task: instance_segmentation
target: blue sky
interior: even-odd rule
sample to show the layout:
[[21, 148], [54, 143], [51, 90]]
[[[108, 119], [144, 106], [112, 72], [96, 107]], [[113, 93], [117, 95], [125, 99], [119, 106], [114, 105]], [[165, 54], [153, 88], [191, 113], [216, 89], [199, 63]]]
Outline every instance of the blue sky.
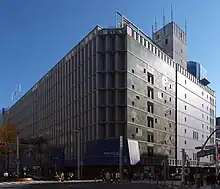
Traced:
[[[184, 22], [187, 21], [187, 29], [188, 33], [187, 40], [187, 59], [198, 61], [208, 70], [208, 77], [211, 82], [211, 87], [217, 92], [217, 101], [220, 97], [219, 72], [220, 68], [219, 59], [219, 47], [220, 37], [219, 32], [220, 28], [219, 21], [219, 15], [220, 0], [212, 0], [212, 4], [208, 1], [194, 0], [186, 0], [182, 1], [172, 0], [139, 0], [135, 1], [121, 0], [79, 0], [0, 0], [0, 107], [6, 107], [12, 104], [11, 99], [11, 95], [18, 84], [22, 83], [22, 92], [25, 93], [29, 89], [56, 63], [84, 36], [96, 25], [98, 24], [104, 27], [114, 26], [115, 10], [117, 9], [121, 12], [148, 34], [151, 35], [151, 27], [154, 22], [155, 15], [157, 17], [158, 27], [162, 26], [163, 9], [165, 10], [166, 22], [170, 22], [170, 5], [173, 4], [174, 18], [178, 25], [184, 29]], [[220, 108], [217, 107], [217, 115], [220, 115]]]

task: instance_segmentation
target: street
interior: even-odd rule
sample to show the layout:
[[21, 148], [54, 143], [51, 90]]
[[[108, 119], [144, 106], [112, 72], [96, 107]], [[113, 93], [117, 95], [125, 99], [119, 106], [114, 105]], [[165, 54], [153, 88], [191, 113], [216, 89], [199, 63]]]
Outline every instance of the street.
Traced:
[[[17, 188], [26, 189], [30, 188], [39, 189], [46, 189], [50, 188], [57, 189], [104, 189], [113, 189], [111, 188], [118, 189], [144, 189], [148, 188], [153, 189], [165, 189], [172, 188], [169, 182], [166, 183], [169, 184], [164, 187], [163, 184], [156, 185], [155, 183], [151, 184], [145, 181], [140, 181], [129, 183], [121, 183], [123, 184], [117, 183], [108, 183], [85, 181], [80, 181], [80, 183], [76, 181], [65, 181], [61, 183], [57, 181], [32, 181], [28, 182], [10, 182], [0, 183], [0, 188], [17, 189]], [[202, 189], [210, 189], [210, 186], [204, 186], [200, 188]], [[174, 184], [173, 188], [182, 188], [181, 187]], [[188, 187], [183, 187], [186, 188], [190, 188]], [[194, 188], [196, 187], [191, 187]]]
[[0, 183], [0, 188], [8, 188], [12, 189], [23, 188], [45, 189], [46, 189], [49, 187], [55, 189], [71, 189], [69, 188], [78, 189], [113, 189], [111, 188], [118, 189], [141, 189], [152, 188], [150, 189], [164, 188], [166, 188], [160, 185], [154, 185], [144, 182], [125, 183], [119, 184], [121, 183], [97, 183], [93, 182], [88, 183], [88, 182], [83, 183], [69, 182], [65, 182], [61, 183], [57, 181], [32, 181], [28, 182], [18, 182], [4, 183]]

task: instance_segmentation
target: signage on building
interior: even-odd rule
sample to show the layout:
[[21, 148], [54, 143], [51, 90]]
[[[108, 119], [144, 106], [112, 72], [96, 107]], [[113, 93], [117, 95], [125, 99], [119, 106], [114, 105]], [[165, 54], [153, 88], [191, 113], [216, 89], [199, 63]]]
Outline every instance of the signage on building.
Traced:
[[104, 156], [119, 156], [119, 152], [110, 152], [106, 151], [108, 152], [104, 152]]

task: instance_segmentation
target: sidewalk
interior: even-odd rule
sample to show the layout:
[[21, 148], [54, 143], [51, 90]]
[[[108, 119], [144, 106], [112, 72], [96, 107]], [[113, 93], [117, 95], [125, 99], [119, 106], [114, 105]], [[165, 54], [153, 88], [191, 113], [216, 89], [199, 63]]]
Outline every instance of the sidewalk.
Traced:
[[[196, 187], [196, 185], [191, 186], [187, 185], [182, 187], [181, 185], [181, 181], [172, 181], [168, 180], [164, 182], [165, 181], [154, 181], [145, 180], [141, 181], [132, 181], [135, 183], [146, 183], [154, 185], [157, 185], [162, 187], [166, 186], [164, 187], [175, 188], [184, 188], [187, 189], [185, 188], [189, 189], [187, 188], [195, 189]], [[211, 189], [211, 186], [209, 185], [205, 185], [201, 187], [199, 188], [201, 189]]]

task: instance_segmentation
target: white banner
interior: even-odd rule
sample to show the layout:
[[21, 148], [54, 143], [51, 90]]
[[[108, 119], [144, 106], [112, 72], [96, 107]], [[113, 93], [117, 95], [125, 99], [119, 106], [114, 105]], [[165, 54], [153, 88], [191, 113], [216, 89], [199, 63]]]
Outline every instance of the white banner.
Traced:
[[128, 145], [130, 160], [131, 165], [133, 165], [137, 164], [140, 160], [140, 154], [138, 142], [139, 141], [133, 140], [128, 139]]

